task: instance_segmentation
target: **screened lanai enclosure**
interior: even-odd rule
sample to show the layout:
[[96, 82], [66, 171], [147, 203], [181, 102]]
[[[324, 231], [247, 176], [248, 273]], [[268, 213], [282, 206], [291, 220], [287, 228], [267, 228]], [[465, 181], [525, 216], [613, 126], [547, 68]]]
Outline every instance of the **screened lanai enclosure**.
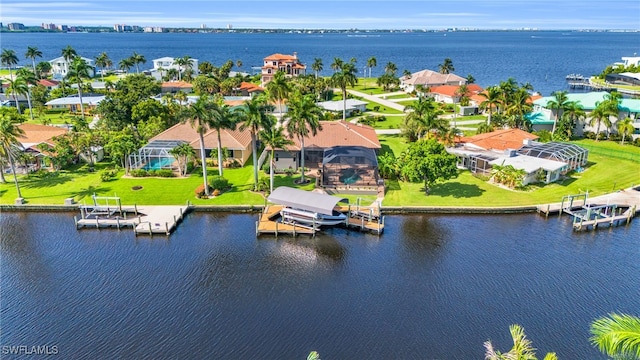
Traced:
[[544, 143], [534, 142], [529, 145], [524, 146], [517, 151], [521, 154], [534, 157], [548, 159], [563, 162], [568, 165], [564, 173], [574, 170], [580, 171], [587, 164], [588, 158], [588, 150], [577, 145], [569, 143], [554, 142]]
[[373, 149], [363, 147], [351, 146], [339, 146], [325, 149], [323, 155], [321, 175], [321, 185], [326, 188], [329, 188], [344, 192], [352, 191], [371, 192], [378, 193], [378, 165], [376, 153]]
[[167, 169], [176, 170], [178, 167], [175, 157], [169, 153], [174, 148], [186, 142], [177, 140], [153, 140], [140, 149], [135, 153], [129, 155], [129, 162], [132, 169], [156, 170]]

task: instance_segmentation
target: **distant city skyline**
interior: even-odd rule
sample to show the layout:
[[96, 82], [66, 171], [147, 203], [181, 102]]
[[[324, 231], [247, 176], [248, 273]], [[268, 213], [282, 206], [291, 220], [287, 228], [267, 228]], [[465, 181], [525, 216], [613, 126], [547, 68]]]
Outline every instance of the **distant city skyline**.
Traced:
[[350, 29], [433, 29], [456, 28], [489, 29], [511, 29], [532, 28], [541, 29], [640, 29], [640, 0], [626, 0], [595, 1], [587, 0], [540, 0], [536, 1], [482, 0], [469, 1], [465, 0], [431, 1], [424, 0], [402, 1], [362, 0], [290, 1], [217, 1], [195, 0], [175, 1], [155, 0], [132, 1], [116, 0], [106, 1], [84, 0], [49, 1], [3, 0], [0, 4], [0, 21], [4, 24], [21, 23], [27, 26], [38, 26], [45, 23], [73, 26], [100, 26], [111, 27], [115, 24], [161, 27], [180, 27], [199, 28], [203, 23], [209, 28], [226, 28], [230, 25], [237, 28]]

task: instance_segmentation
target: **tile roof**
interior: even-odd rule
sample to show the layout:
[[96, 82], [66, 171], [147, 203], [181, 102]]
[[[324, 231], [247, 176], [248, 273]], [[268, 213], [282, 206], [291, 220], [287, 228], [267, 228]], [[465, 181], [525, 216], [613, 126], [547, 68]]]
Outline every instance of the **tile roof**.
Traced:
[[273, 54], [264, 58], [265, 61], [282, 60], [297, 60], [297, 56], [292, 55], [288, 55], [277, 53], [275, 54]]
[[500, 151], [508, 149], [518, 149], [522, 147], [524, 140], [535, 140], [539, 138], [537, 136], [519, 129], [501, 129], [488, 133], [480, 134], [465, 138], [464, 137], [461, 141], [467, 144], [471, 144], [480, 148], [487, 150], [498, 150]]
[[[314, 148], [327, 148], [337, 146], [360, 146], [373, 149], [381, 149], [380, 143], [374, 129], [369, 126], [358, 124], [358, 125], [340, 121], [320, 121], [322, 128], [315, 136], [311, 135], [304, 138], [305, 149]], [[293, 137], [294, 144], [287, 147], [288, 150], [301, 150], [301, 145], [298, 137]]]
[[24, 147], [29, 147], [36, 144], [44, 143], [48, 143], [52, 146], [51, 140], [53, 137], [63, 135], [69, 131], [60, 127], [41, 125], [35, 124], [25, 123], [17, 126], [24, 131], [24, 135], [17, 138]]
[[461, 82], [466, 83], [466, 79], [454, 74], [443, 74], [430, 70], [426, 69], [412, 74], [410, 78], [402, 78], [403, 84], [414, 85], [424, 85], [429, 86], [432, 84], [436, 85], [449, 83], [450, 82]]
[[[441, 85], [439, 86], [435, 86], [430, 89], [430, 93], [435, 93], [447, 96], [453, 97], [461, 86], [455, 85]], [[468, 91], [467, 92], [467, 96], [475, 95], [483, 91], [482, 87], [476, 84], [468, 84], [467, 87]]]
[[255, 84], [247, 82], [241, 82], [239, 89], [241, 90], [245, 90], [248, 92], [263, 91], [265, 90], [261, 87]]
[[193, 85], [187, 82], [183, 81], [172, 81], [170, 82], [163, 82], [161, 86], [161, 87], [166, 88], [193, 88]]
[[[183, 124], [177, 124], [152, 138], [148, 141], [159, 140], [179, 140], [187, 142], [195, 149], [200, 149], [199, 137], [197, 132], [187, 123]], [[244, 150], [251, 144], [251, 137], [249, 129], [240, 132], [239, 126], [234, 130], [221, 130], [221, 138], [222, 146], [232, 150]], [[205, 145], [205, 149], [210, 149], [217, 148], [218, 144], [217, 139], [217, 130], [209, 130], [204, 134]]]
[[58, 86], [60, 82], [58, 81], [46, 79], [40, 79], [39, 81], [38, 79], [38, 84], [42, 85], [46, 87], [51, 87]]

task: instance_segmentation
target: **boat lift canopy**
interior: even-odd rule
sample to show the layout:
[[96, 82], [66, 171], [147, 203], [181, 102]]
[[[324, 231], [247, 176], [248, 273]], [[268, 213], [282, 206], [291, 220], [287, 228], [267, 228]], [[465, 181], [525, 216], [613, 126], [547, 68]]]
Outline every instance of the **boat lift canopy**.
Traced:
[[327, 215], [332, 215], [334, 208], [338, 202], [348, 202], [348, 199], [324, 194], [301, 190], [284, 186], [277, 187], [269, 196], [267, 200], [273, 203], [294, 208]]

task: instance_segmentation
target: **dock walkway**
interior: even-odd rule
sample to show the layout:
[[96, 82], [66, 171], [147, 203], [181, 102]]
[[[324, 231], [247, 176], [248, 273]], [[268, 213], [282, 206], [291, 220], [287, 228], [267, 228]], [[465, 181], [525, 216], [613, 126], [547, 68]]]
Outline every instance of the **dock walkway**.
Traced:
[[106, 209], [104, 206], [80, 205], [81, 218], [74, 217], [75, 224], [77, 229], [86, 228], [116, 228], [119, 230], [123, 228], [132, 228], [136, 235], [140, 234], [145, 235], [163, 234], [168, 235], [173, 232], [186, 213], [192, 208], [188, 205], [184, 206], [158, 206], [128, 207], [112, 208]]

